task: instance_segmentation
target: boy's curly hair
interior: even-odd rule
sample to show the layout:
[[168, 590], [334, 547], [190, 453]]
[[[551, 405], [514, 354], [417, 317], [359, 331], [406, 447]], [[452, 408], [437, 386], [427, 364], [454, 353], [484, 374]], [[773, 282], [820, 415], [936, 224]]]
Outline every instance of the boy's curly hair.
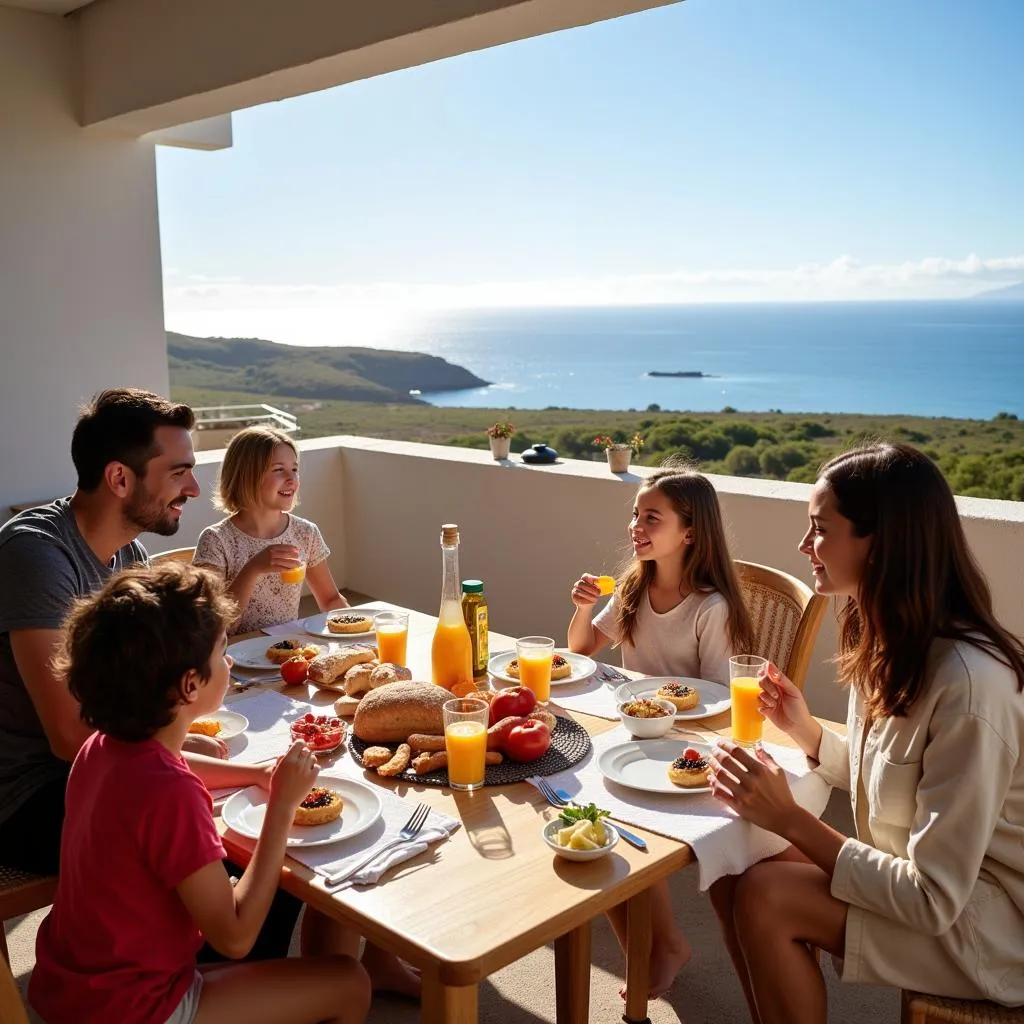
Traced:
[[175, 561], [158, 565], [128, 569], [112, 578], [101, 590], [77, 602], [67, 621], [63, 649], [55, 660], [55, 668], [64, 675], [85, 723], [118, 739], [133, 742], [145, 740], [173, 721], [175, 708], [181, 703], [181, 680], [190, 671], [196, 671], [202, 680], [209, 679], [209, 663], [225, 629], [238, 613], [219, 576], [212, 572]]

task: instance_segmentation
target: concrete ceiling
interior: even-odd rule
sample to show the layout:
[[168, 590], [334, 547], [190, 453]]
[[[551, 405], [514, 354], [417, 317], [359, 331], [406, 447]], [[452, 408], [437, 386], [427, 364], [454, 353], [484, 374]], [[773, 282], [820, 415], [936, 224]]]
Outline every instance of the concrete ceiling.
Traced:
[[14, 7], [46, 13], [62, 15], [74, 10], [88, 5], [92, 0], [0, 0], [0, 6]]

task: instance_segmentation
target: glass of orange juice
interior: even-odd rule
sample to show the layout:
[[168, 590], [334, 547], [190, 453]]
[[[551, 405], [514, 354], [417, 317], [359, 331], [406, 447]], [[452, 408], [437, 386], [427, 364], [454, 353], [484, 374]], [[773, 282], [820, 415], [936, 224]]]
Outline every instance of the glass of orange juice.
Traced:
[[485, 777], [485, 763], [489, 706], [486, 702], [475, 698], [455, 698], [444, 703], [442, 708], [446, 751], [448, 756], [449, 787], [458, 790], [473, 790], [483, 786]]
[[551, 675], [554, 650], [554, 640], [547, 637], [531, 636], [518, 639], [515, 644], [519, 666], [519, 680], [521, 685], [531, 690], [539, 703], [546, 703], [550, 698]]
[[301, 563], [289, 569], [284, 570], [280, 572], [280, 578], [283, 584], [300, 584], [304, 581], [306, 573], [306, 565]]
[[738, 655], [730, 658], [730, 686], [732, 737], [734, 741], [743, 746], [756, 747], [761, 744], [763, 719], [759, 711], [759, 700], [761, 689], [758, 678], [767, 663], [765, 658], [753, 655]]
[[374, 621], [379, 661], [406, 667], [409, 616], [407, 612], [393, 611], [387, 611], [374, 614]]

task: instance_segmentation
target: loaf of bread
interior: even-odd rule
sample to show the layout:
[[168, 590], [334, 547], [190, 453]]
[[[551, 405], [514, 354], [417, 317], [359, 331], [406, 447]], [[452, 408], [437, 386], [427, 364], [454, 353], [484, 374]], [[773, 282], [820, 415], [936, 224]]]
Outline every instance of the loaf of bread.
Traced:
[[365, 694], [359, 702], [353, 722], [353, 732], [359, 739], [373, 743], [389, 743], [404, 742], [411, 733], [443, 734], [443, 704], [453, 697], [449, 691], [432, 683], [403, 681], [381, 686]]
[[315, 686], [326, 688], [342, 688], [333, 686], [342, 680], [348, 670], [356, 665], [376, 660], [376, 649], [369, 645], [353, 644], [339, 647], [313, 658], [309, 663], [308, 678]]

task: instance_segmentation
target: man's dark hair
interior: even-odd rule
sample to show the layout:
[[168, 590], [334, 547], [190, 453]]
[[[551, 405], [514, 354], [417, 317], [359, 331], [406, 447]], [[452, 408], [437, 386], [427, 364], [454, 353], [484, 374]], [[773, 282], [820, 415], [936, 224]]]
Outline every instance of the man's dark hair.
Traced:
[[64, 675], [72, 695], [79, 703], [83, 722], [124, 742], [144, 741], [173, 721], [175, 710], [182, 700], [181, 681], [189, 671], [195, 671], [203, 681], [209, 678], [209, 661], [237, 610], [219, 574], [174, 561], [129, 569], [113, 577], [101, 590], [77, 602], [67, 622], [63, 651], [55, 661], [56, 669]]
[[177, 427], [190, 430], [194, 427], [194, 414], [188, 405], [172, 402], [152, 392], [134, 388], [112, 388], [100, 392], [81, 412], [72, 436], [71, 455], [78, 476], [77, 488], [87, 492], [94, 491], [101, 483], [106, 466], [112, 462], [125, 463], [139, 479], [144, 478], [147, 464], [158, 452], [154, 439], [156, 428], [163, 426]]

